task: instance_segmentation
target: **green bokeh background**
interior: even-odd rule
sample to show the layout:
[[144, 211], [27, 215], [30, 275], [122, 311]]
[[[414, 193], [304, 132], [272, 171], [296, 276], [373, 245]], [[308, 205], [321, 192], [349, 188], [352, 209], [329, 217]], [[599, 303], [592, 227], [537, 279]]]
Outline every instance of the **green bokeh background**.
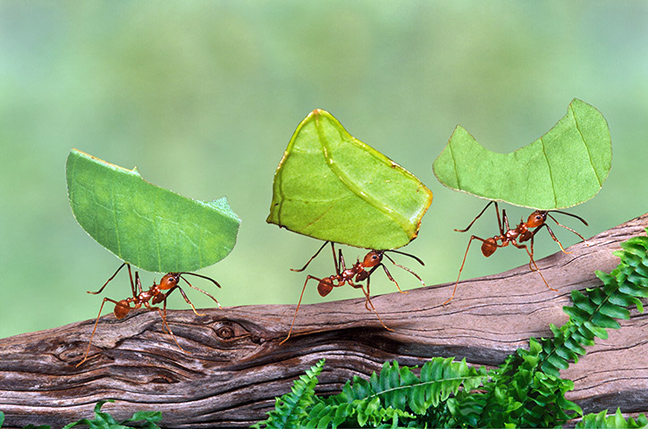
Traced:
[[[352, 135], [376, 148], [418, 176], [436, 195], [423, 222], [419, 238], [404, 249], [426, 260], [426, 266], [416, 270], [429, 285], [455, 280], [469, 236], [452, 231], [466, 226], [484, 205], [482, 200], [444, 188], [433, 178], [432, 163], [459, 122], [490, 150], [507, 152], [529, 143], [550, 129], [564, 114], [574, 96], [597, 107], [610, 122], [614, 155], [612, 171], [601, 192], [592, 200], [571, 210], [590, 221], [589, 228], [564, 220], [588, 237], [648, 211], [648, 117], [648, 4], [644, 1], [587, 2], [459, 1], [257, 1], [123, 2], [22, 1], [4, 0], [0, 6], [0, 338], [96, 317], [101, 298], [84, 292], [98, 289], [121, 263], [81, 231], [71, 215], [65, 192], [65, 161], [71, 146], [127, 168], [137, 165], [144, 179], [202, 201], [227, 196], [235, 212], [243, 219], [237, 245], [229, 257], [200, 273], [214, 277], [224, 286], [216, 295], [225, 306], [280, 303], [296, 304], [305, 275], [288, 271], [303, 264], [320, 245], [317, 241], [266, 224], [274, 171], [297, 124], [314, 108], [324, 108], [336, 116]], [[529, 262], [523, 252], [506, 248], [486, 260], [472, 248], [463, 279], [502, 271]], [[106, 291], [107, 297], [124, 298], [130, 293], [127, 279], [122, 274]], [[332, 274], [331, 258], [324, 256], [308, 270], [318, 276]], [[474, 232], [485, 237], [496, 233], [493, 214], [475, 226]], [[536, 243], [539, 258], [559, 249], [548, 237]], [[414, 277], [395, 268], [392, 272], [405, 288], [418, 286]], [[376, 295], [396, 290], [386, 279], [371, 281]], [[328, 296], [337, 299], [361, 296], [358, 290], [341, 288]], [[557, 227], [556, 232], [566, 245], [576, 242], [574, 235]], [[305, 303], [320, 302], [314, 283], [305, 294]], [[210, 306], [209, 299], [188, 291], [197, 306]], [[512, 221], [529, 214], [527, 209], [509, 208]], [[171, 308], [188, 308], [179, 295], [170, 304]], [[161, 275], [143, 273], [147, 286]], [[362, 253], [349, 248], [347, 261]]]

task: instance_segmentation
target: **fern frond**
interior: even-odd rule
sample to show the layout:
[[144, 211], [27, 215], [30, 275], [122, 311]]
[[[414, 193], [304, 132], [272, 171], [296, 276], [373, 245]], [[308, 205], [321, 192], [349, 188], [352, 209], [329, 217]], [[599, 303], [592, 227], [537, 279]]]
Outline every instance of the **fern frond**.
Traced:
[[303, 427], [303, 420], [307, 415], [307, 410], [315, 401], [315, 396], [314, 389], [318, 382], [317, 378], [321, 372], [325, 363], [325, 359], [321, 359], [318, 363], [313, 366], [303, 375], [295, 381], [290, 393], [286, 394], [279, 398], [276, 398], [275, 410], [269, 412], [267, 419], [252, 426], [254, 428], [260, 429], [261, 427], [276, 428]]
[[548, 427], [559, 426], [572, 417], [568, 412], [580, 413], [580, 407], [564, 398], [564, 393], [572, 389], [574, 385], [571, 381], [543, 373], [540, 369], [542, 346], [539, 342], [531, 338], [529, 350], [519, 349], [515, 355], [510, 356], [498, 369], [494, 371], [490, 382], [485, 385], [482, 402], [484, 407], [478, 419], [480, 426], [495, 427], [511, 426], [516, 427]]
[[614, 253], [621, 259], [619, 265], [609, 274], [597, 270], [596, 275], [603, 283], [602, 287], [587, 289], [583, 292], [574, 290], [571, 294], [574, 305], [564, 307], [564, 311], [571, 319], [559, 329], [552, 327], [555, 338], [543, 341], [542, 371], [558, 377], [559, 370], [567, 368], [570, 361], [577, 362], [579, 357], [585, 354], [584, 346], [592, 346], [596, 337], [606, 339], [608, 335], [607, 329], [618, 329], [620, 326], [616, 319], [629, 320], [631, 307], [636, 307], [639, 312], [643, 312], [642, 298], [648, 297], [648, 236], [633, 237], [621, 244], [622, 250]]
[[[308, 416], [310, 426], [317, 427], [336, 427], [342, 425], [375, 427], [387, 424], [401, 427], [410, 425], [418, 427], [426, 423], [432, 426], [440, 426], [454, 419], [452, 411], [444, 404], [450, 397], [464, 392], [467, 394], [487, 380], [488, 375], [485, 369], [469, 367], [465, 361], [453, 362], [452, 358], [433, 358], [421, 367], [420, 376], [415, 375], [409, 367], [400, 367], [396, 361], [385, 363], [380, 373], [373, 373], [368, 381], [355, 376], [353, 381], [346, 384], [340, 394], [324, 399], [313, 407]], [[470, 412], [469, 401], [462, 403], [463, 409], [455, 402], [453, 410], [464, 416], [475, 415]], [[434, 416], [429, 413], [430, 409], [438, 409]], [[437, 420], [440, 415], [446, 416], [441, 421]]]
[[648, 427], [648, 420], [644, 414], [640, 414], [636, 419], [632, 418], [625, 419], [621, 413], [620, 409], [617, 408], [615, 415], [607, 416], [607, 410], [604, 410], [597, 414], [589, 414], [583, 417], [582, 421], [576, 425], [576, 429], [585, 428], [609, 429], [640, 428], [644, 428]]

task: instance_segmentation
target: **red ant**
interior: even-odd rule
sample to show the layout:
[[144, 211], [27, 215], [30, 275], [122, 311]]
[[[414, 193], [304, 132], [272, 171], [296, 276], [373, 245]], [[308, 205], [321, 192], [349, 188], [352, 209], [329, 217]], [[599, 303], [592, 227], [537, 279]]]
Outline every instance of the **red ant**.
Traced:
[[[497, 202], [490, 201], [478, 215], [473, 220], [466, 229], [460, 230], [454, 229], [458, 232], [467, 232], [475, 222], [486, 210], [490, 205], [494, 203], [500, 235], [485, 239], [472, 235], [468, 244], [455, 285], [452, 295], [443, 305], [449, 303], [453, 298], [455, 294], [461, 273], [464, 267], [468, 251], [473, 240], [476, 239], [482, 242], [481, 250], [483, 255], [487, 257], [491, 256], [498, 248], [505, 247], [511, 244], [517, 248], [525, 249], [530, 258], [529, 267], [532, 271], [537, 271], [547, 287], [555, 292], [557, 290], [549, 286], [538, 267], [533, 257], [534, 252], [533, 247], [535, 234], [545, 227], [554, 241], [558, 244], [561, 250], [565, 253], [572, 253], [566, 252], [561, 243], [554, 234], [550, 226], [546, 223], [547, 217], [553, 220], [558, 225], [572, 232], [585, 241], [584, 237], [574, 230], [566, 226], [559, 223], [549, 212], [559, 213], [573, 217], [581, 221], [587, 226], [589, 224], [582, 218], [573, 214], [556, 210], [536, 210], [529, 216], [526, 222], [522, 221], [513, 229], [510, 228], [505, 209], [502, 209], [502, 213], [501, 218]], [[519, 244], [530, 240], [530, 249], [524, 244]]]
[[[397, 264], [386, 252], [392, 252], [408, 256], [414, 259], [422, 265], [425, 263], [416, 256], [395, 250], [370, 250], [362, 261], [358, 261], [347, 269], [341, 248], [336, 258], [335, 246], [333, 242], [326, 241], [301, 269], [291, 269], [291, 271], [300, 272], [304, 271], [314, 258], [315, 259], [327, 244], [331, 243], [336, 274], [322, 278], [308, 275], [304, 284], [288, 335], [280, 344], [286, 342], [290, 337], [307, 283], [312, 279], [318, 281], [318, 293], [323, 297], [329, 294], [333, 288], [349, 284], [352, 288], [361, 288], [366, 298], [365, 305], [366, 309], [375, 313], [383, 327], [390, 331], [394, 331], [385, 325], [370, 299], [370, 276], [381, 266], [389, 280], [393, 282], [400, 293], [408, 293], [401, 290], [398, 284], [382, 261], [384, 256], [396, 266], [405, 270], [413, 275], [425, 286], [421, 278], [409, 268]], [[366, 287], [359, 283], [366, 280]]]
[[[210, 281], [220, 288], [221, 286], [215, 280], [205, 276], [194, 273], [184, 272], [169, 273], [163, 276], [159, 284], [154, 283], [148, 290], [143, 291], [139, 276], [139, 272], [135, 271], [135, 282], [134, 282], [130, 264], [124, 262], [97, 292], [86, 292], [92, 294], [100, 294], [104, 289], [115, 277], [124, 266], [128, 267], [132, 293], [132, 297], [118, 301], [108, 298], [104, 298], [85, 354], [83, 360], [76, 365], [77, 367], [87, 360], [93, 338], [95, 334], [100, 316], [104, 306], [107, 301], [114, 303], [115, 307], [113, 312], [117, 319], [122, 319], [132, 310], [140, 308], [143, 306], [150, 310], [157, 310], [162, 319], [164, 328], [172, 337], [178, 347], [183, 351], [185, 351], [180, 345], [168, 324], [166, 318], [166, 309], [167, 299], [174, 290], [179, 290], [184, 299], [192, 308], [196, 315], [202, 316], [205, 314], [199, 314], [194, 306], [186, 295], [183, 289], [179, 285], [180, 279], [184, 280], [190, 287], [203, 293], [209, 297], [217, 303], [219, 308], [221, 307], [217, 299], [207, 292], [192, 285], [182, 275], [191, 275], [206, 279]], [[163, 307], [163, 311], [158, 307], [151, 306], [160, 303], [164, 303]]]

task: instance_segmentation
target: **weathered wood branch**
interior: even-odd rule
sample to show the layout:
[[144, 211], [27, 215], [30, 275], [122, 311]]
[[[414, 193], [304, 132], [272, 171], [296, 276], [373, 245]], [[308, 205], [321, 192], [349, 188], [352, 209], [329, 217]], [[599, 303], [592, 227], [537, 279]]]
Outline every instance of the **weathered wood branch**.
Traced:
[[[504, 273], [463, 282], [455, 299], [445, 307], [441, 305], [450, 295], [453, 284], [424, 287], [405, 294], [394, 293], [375, 297], [372, 301], [393, 333], [382, 328], [375, 315], [365, 310], [364, 298], [302, 306], [291, 340], [280, 346], [279, 342], [285, 337], [295, 309], [292, 305], [252, 306], [207, 310], [202, 318], [189, 310], [169, 312], [168, 320], [180, 344], [192, 354], [182, 353], [164, 331], [158, 313], [138, 310], [119, 322], [111, 315], [101, 317], [89, 360], [75, 368], [84, 355], [94, 319], [40, 332], [29, 333], [0, 340], [0, 410], [6, 413], [5, 428], [20, 427], [29, 423], [59, 426], [78, 419], [93, 417], [92, 410], [98, 400], [112, 398], [118, 402], [103, 407], [117, 418], [128, 418], [136, 410], [162, 410], [164, 428], [202, 428], [224, 426], [247, 426], [261, 419], [274, 405], [274, 398], [290, 390], [293, 380], [321, 358], [328, 359], [317, 392], [335, 394], [352, 375], [366, 376], [379, 369], [385, 360], [396, 359], [403, 365], [420, 365], [433, 356], [457, 356], [477, 365], [497, 365], [518, 348], [527, 346], [529, 337], [550, 336], [549, 323], [559, 325], [568, 320], [561, 307], [570, 303], [569, 291], [600, 285], [594, 270], [612, 271], [619, 261], [610, 253], [624, 240], [643, 233], [648, 224], [647, 214], [571, 247], [571, 255], [560, 252], [537, 262], [548, 282], [560, 292], [547, 289], [537, 274], [525, 266]], [[630, 320], [621, 322], [622, 330], [611, 332], [608, 340], [599, 340], [586, 356], [562, 374], [575, 382], [575, 390], [568, 395], [588, 412], [620, 406], [624, 412], [648, 412], [648, 344], [644, 326], [648, 321], [648, 316], [634, 314]]]

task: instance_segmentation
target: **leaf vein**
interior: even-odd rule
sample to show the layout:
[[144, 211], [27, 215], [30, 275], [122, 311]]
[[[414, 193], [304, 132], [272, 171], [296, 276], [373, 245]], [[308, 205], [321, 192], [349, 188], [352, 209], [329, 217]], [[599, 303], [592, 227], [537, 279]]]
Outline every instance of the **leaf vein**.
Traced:
[[321, 127], [316, 127], [318, 133], [320, 137], [323, 155], [330, 169], [347, 188], [356, 195], [360, 197], [364, 201], [393, 219], [393, 221], [399, 224], [404, 231], [408, 231], [408, 220], [404, 217], [382, 204], [376, 199], [365, 192], [350, 179], [336, 164], [329, 152], [328, 142], [326, 138], [322, 133]]
[[572, 110], [572, 113], [576, 130], [577, 130], [586, 149], [590, 163], [590, 164], [600, 186], [602, 186], [603, 181], [599, 175], [594, 165], [590, 148], [582, 132], [575, 113], [570, 105], [570, 110]]
[[557, 197], [557, 193], [551, 165], [547, 156], [546, 151], [545, 144], [543, 138], [544, 136], [539, 139], [541, 143], [542, 148], [542, 152], [545, 158], [549, 172], [550, 180], [552, 188], [552, 191], [554, 199], [554, 206], [558, 206]]

